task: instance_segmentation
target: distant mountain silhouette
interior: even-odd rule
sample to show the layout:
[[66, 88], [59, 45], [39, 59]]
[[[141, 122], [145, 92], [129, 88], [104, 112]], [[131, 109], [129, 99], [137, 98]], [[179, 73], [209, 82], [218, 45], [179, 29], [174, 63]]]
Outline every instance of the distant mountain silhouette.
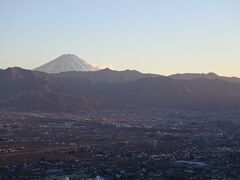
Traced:
[[81, 59], [75, 55], [71, 54], [65, 54], [52, 61], [41, 66], [33, 70], [37, 71], [49, 73], [56, 73], [72, 71], [94, 71], [99, 70], [99, 69], [89, 64], [85, 61]]
[[178, 74], [170, 75], [169, 77], [173, 79], [182, 80], [191, 80], [199, 78], [210, 79], [218, 79], [227, 81], [231, 82], [240, 83], [240, 78], [232, 77], [228, 77], [220, 76], [214, 73], [210, 73], [206, 74], [202, 73], [184, 73], [182, 74]]
[[199, 77], [187, 80], [177, 80], [173, 78], [157, 75], [149, 74], [145, 74], [135, 71], [113, 71], [108, 69], [92, 72], [68, 72], [56, 74], [50, 74], [39, 72], [26, 70], [15, 67], [0, 71], [0, 109], [10, 110], [33, 111], [46, 111], [57, 112], [68, 111], [75, 112], [85, 110], [120, 107], [137, 106], [167, 108], [194, 109], [206, 110], [207, 109], [240, 109], [240, 83], [235, 83], [220, 79], [201, 78]]
[[79, 81], [84, 79], [93, 82], [98, 82], [113, 83], [128, 82], [135, 81], [142, 78], [150, 77], [155, 78], [153, 77], [158, 77], [161, 75], [149, 74], [144, 74], [140, 72], [133, 70], [117, 71], [111, 70], [107, 68], [108, 69], [105, 69], [93, 72], [89, 71], [90, 72], [67, 72], [56, 74], [56, 77], [60, 77], [61, 78], [78, 80]]
[[1, 82], [0, 91], [0, 109], [22, 110], [29, 111], [35, 110], [46, 111], [64, 111], [85, 110], [95, 106], [94, 104], [87, 101], [84, 97], [76, 96], [72, 94], [69, 94], [67, 90], [55, 81], [53, 77], [48, 74], [23, 69], [16, 67], [13, 68], [9, 68], [0, 72], [0, 84]]
[[84, 96], [93, 97], [98, 101], [102, 102], [110, 107], [129, 106], [140, 106], [168, 108], [193, 109], [225, 109], [240, 108], [240, 84], [236, 83], [232, 83], [222, 80], [218, 80], [198, 79], [190, 81], [175, 80], [165, 77], [159, 77], [155, 78], [144, 78], [134, 81], [130, 82], [116, 83], [102, 83], [79, 85], [74, 84], [72, 87], [70, 84], [71, 89], [85, 94]]

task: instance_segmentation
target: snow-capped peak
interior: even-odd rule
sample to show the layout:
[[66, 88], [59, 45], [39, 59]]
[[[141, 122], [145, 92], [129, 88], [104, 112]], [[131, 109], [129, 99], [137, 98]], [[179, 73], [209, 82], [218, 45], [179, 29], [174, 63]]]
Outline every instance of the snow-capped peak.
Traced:
[[65, 54], [61, 56], [35, 69], [33, 70], [49, 73], [56, 73], [72, 71], [95, 71], [99, 70], [98, 68], [93, 66], [89, 64], [85, 61], [73, 54]]

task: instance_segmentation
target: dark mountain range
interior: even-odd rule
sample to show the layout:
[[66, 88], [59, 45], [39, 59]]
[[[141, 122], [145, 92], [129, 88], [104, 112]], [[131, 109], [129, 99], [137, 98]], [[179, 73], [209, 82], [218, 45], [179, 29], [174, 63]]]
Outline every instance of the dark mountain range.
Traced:
[[191, 80], [178, 80], [168, 77], [149, 74], [145, 74], [135, 71], [114, 71], [107, 69], [94, 72], [68, 72], [57, 74], [50, 74], [26, 70], [15, 67], [0, 71], [0, 109], [32, 111], [52, 111], [56, 112], [63, 111], [77, 111], [112, 107], [135, 106], [152, 106], [162, 108], [206, 109], [240, 109], [240, 83], [235, 83], [220, 79], [198, 78]]
[[26, 70], [16, 67], [12, 68], [9, 68], [0, 72], [0, 84], [1, 82], [0, 91], [0, 109], [22, 110], [29, 111], [35, 110], [46, 111], [69, 111], [83, 109], [89, 109], [96, 106], [92, 103], [88, 102], [84, 97], [77, 96], [68, 93], [68, 90], [64, 89], [61, 84], [57, 83], [54, 78], [49, 75], [49, 74]]
[[67, 72], [56, 74], [54, 75], [59, 78], [72, 79], [80, 81], [83, 80], [87, 80], [93, 83], [101, 82], [110, 83], [115, 83], [128, 82], [135, 81], [139, 79], [149, 77], [153, 78], [156, 77], [160, 77], [160, 75], [150, 74], [144, 74], [134, 70], [117, 71], [111, 70], [107, 68], [108, 69], [105, 69], [93, 72], [93, 71], [84, 72], [78, 71], [80, 72]]
[[107, 83], [85, 84], [84, 86], [79, 85], [69, 86], [73, 90], [76, 92], [80, 91], [89, 97], [94, 97], [98, 101], [111, 107], [116, 106], [150, 106], [166, 108], [173, 108], [196, 109], [214, 109], [235, 108], [239, 108], [240, 102], [240, 84], [232, 83], [220, 80], [216, 80], [198, 79], [190, 81], [175, 80], [165, 77], [158, 77], [156, 78], [145, 78], [137, 80], [132, 82], [116, 83], [113, 84]]
[[220, 76], [214, 73], [206, 73], [208, 74], [200, 73], [185, 73], [183, 74], [176, 74], [168, 76], [169, 77], [173, 79], [182, 80], [193, 80], [199, 78], [210, 79], [214, 80], [212, 79], [218, 79], [227, 81], [231, 82], [240, 83], [240, 78], [234, 77], [228, 77]]

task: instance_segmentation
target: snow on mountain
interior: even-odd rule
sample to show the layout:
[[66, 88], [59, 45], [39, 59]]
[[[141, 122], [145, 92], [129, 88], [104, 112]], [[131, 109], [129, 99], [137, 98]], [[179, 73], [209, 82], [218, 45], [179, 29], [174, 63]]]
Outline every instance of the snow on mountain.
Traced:
[[72, 71], [95, 71], [99, 70], [98, 68], [93, 66], [89, 64], [85, 61], [81, 59], [75, 55], [71, 54], [65, 54], [52, 61], [41, 66], [33, 70], [49, 73], [56, 73]]

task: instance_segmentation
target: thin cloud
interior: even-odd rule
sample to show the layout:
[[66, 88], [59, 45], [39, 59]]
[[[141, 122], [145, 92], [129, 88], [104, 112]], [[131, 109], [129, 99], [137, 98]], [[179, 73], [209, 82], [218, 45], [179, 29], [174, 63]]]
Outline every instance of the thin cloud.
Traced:
[[113, 65], [111, 64], [93, 64], [93, 66], [98, 68], [101, 69], [107, 69], [105, 68], [113, 69]]

